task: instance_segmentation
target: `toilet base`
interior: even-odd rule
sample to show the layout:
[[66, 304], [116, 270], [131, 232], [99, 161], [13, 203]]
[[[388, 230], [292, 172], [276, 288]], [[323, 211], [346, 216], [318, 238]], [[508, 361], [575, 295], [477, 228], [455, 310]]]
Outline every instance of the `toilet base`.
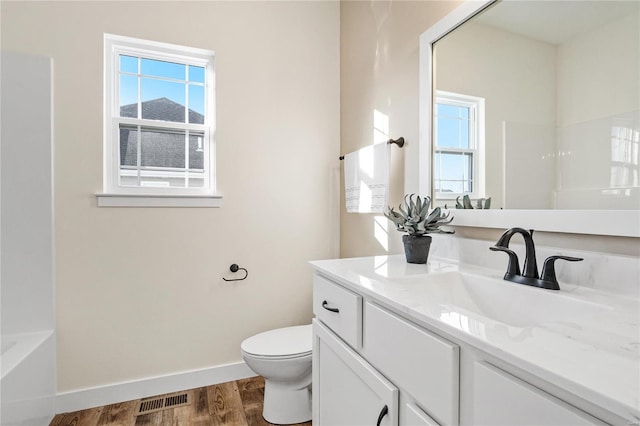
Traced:
[[311, 406], [311, 386], [307, 385], [299, 389], [291, 389], [291, 383], [286, 383], [270, 380], [265, 380], [264, 400], [263, 409], [263, 416], [265, 420], [271, 423], [284, 425], [289, 424], [302, 423], [310, 421], [312, 417]]

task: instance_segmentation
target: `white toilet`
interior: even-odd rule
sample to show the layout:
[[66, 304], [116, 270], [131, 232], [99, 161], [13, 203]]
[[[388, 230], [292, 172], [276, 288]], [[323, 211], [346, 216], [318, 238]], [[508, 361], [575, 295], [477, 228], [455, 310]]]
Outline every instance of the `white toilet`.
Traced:
[[241, 351], [246, 364], [257, 374], [264, 377], [265, 381], [263, 412], [264, 419], [271, 423], [278, 424], [287, 424], [302, 423], [311, 420], [312, 342], [312, 325], [305, 325], [276, 329], [261, 333], [244, 340], [241, 345]]

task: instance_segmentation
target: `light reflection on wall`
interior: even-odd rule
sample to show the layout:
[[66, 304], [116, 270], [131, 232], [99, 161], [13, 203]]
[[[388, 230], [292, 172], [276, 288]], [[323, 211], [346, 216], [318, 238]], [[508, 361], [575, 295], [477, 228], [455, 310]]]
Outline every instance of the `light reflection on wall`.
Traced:
[[388, 141], [389, 137], [389, 117], [377, 110], [373, 110], [373, 144], [382, 143]]

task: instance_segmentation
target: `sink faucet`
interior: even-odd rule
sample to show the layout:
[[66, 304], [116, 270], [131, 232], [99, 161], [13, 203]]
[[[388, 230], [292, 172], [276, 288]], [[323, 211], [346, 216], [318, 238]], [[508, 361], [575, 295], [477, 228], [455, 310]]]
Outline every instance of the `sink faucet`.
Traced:
[[[555, 261], [559, 259], [569, 261], [579, 261], [583, 260], [582, 258], [563, 256], [551, 256], [544, 261], [541, 277], [538, 273], [538, 270], [533, 236], [534, 230], [526, 230], [522, 228], [515, 227], [505, 231], [494, 246], [489, 250], [505, 252], [509, 257], [509, 261], [507, 271], [504, 276], [505, 280], [546, 289], [556, 290], [560, 289], [555, 273]], [[525, 243], [525, 259], [523, 267], [524, 271], [521, 275], [517, 254], [508, 248], [511, 238], [516, 234], [521, 234]]]
[[[522, 276], [530, 278], [539, 278], [535, 250], [535, 245], [533, 239], [533, 234], [534, 230], [526, 231], [525, 229], [516, 227], [517, 228], [511, 228], [504, 232], [496, 244], [496, 249], [497, 247], [508, 249], [511, 238], [517, 233], [521, 234], [523, 236], [525, 244], [525, 259], [523, 267], [524, 271]], [[517, 255], [516, 260], [517, 262]]]

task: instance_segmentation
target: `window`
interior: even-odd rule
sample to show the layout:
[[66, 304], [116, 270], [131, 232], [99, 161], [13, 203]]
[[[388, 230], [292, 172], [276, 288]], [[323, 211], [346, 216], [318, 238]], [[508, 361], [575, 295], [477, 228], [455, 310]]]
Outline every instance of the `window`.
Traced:
[[484, 99], [470, 96], [446, 92], [437, 91], [434, 126], [435, 143], [434, 162], [434, 182], [436, 198], [441, 199], [453, 199], [464, 194], [469, 194], [471, 198], [484, 198]]
[[105, 34], [105, 94], [104, 189], [105, 195], [178, 196], [215, 196], [214, 144], [213, 139], [215, 129], [213, 52], [204, 50]]

